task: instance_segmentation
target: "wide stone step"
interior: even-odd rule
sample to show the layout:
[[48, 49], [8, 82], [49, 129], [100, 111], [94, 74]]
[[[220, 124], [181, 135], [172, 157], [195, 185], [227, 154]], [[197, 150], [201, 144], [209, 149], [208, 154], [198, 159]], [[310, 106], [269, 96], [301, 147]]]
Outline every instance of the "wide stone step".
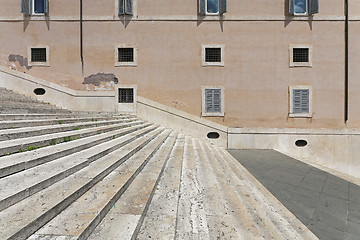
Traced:
[[35, 108], [52, 109], [61, 109], [53, 105], [46, 103], [34, 100], [29, 100], [31, 101], [25, 100], [8, 100], [0, 99], [0, 108], [5, 109], [3, 108], [13, 109], [22, 108], [27, 109], [27, 108], [31, 109]]
[[135, 132], [135, 134], [142, 134], [145, 132], [150, 131], [157, 126], [151, 126], [151, 124], [139, 122], [136, 125], [135, 123], [131, 126], [125, 127], [121, 129], [98, 135], [99, 134], [95, 135], [68, 142], [42, 148], [31, 151], [13, 154], [14, 155], [5, 156], [1, 157], [0, 166], [0, 178], [37, 166], [44, 163], [49, 162], [62, 157], [69, 155], [111, 140], [130, 133]]
[[[139, 208], [137, 211], [141, 213], [146, 205], [146, 199], [151, 193], [152, 187], [160, 172], [170, 150], [173, 144], [174, 138], [167, 142], [167, 138], [171, 130], [166, 130], [146, 146], [142, 151], [135, 154], [87, 192], [61, 213], [47, 224], [35, 234], [42, 237], [54, 235], [76, 237], [85, 240], [99, 223], [106, 215], [110, 209], [116, 209], [121, 208], [121, 205], [126, 204], [133, 205], [134, 200]], [[122, 204], [118, 204], [117, 199], [125, 197], [130, 194], [134, 197], [134, 194], [143, 196], [142, 202], [137, 202], [137, 198], [129, 198]], [[111, 157], [116, 158], [119, 153], [115, 152], [107, 157]]]
[[54, 184], [14, 205], [7, 208], [0, 212], [0, 230], [3, 239], [26, 239], [65, 209], [99, 182], [111, 173], [128, 159], [145, 147], [151, 141], [164, 131], [164, 129], [157, 129], [124, 146], [120, 149], [116, 151], [116, 154], [111, 154], [93, 162], [85, 168]]
[[91, 122], [89, 121], [94, 122], [107, 120], [124, 119], [128, 119], [132, 117], [126, 116], [110, 116], [112, 115], [106, 116], [92, 116], [94, 117], [86, 116], [87, 117], [73, 115], [71, 118], [64, 118], [42, 119], [38, 119], [10, 120], [6, 120], [0, 121], [0, 129], [11, 129], [27, 127], [43, 126], [48, 125], [52, 125], [67, 124], [72, 123]]
[[8, 114], [10, 113], [15, 114], [13, 113], [20, 114], [29, 114], [33, 113], [42, 114], [57, 114], [66, 113], [70, 113], [70, 111], [63, 109], [52, 109], [41, 107], [32, 108], [20, 107], [16, 107], [12, 108], [4, 108], [0, 109], [0, 113], [3, 114]]
[[103, 126], [121, 123], [128, 123], [137, 120], [137, 118], [128, 118], [126, 119], [107, 120], [101, 121], [95, 121], [75, 123], [63, 124], [63, 123], [56, 125], [47, 125], [43, 126], [27, 127], [14, 129], [10, 129], [0, 130], [0, 141], [10, 140], [20, 138], [25, 138], [35, 136], [43, 135], [53, 133], [70, 131], [74, 130], [78, 130], [93, 127]]
[[136, 124], [140, 124], [139, 120], [134, 122], [114, 124], [107, 126], [94, 127], [86, 129], [83, 129], [65, 132], [56, 133], [43, 135], [25, 138], [3, 141], [0, 147], [0, 156], [25, 151], [31, 150], [35, 148], [44, 146], [53, 145], [62, 142], [72, 141], [81, 138], [94, 135], [96, 134], [100, 134]]
[[[22, 172], [0, 179], [0, 211], [20, 201], [66, 177], [80, 170], [90, 164], [90, 163], [135, 140], [141, 136], [155, 129], [155, 127], [150, 127], [136, 132], [130, 133], [125, 136], [105, 142], [82, 151], [37, 166]], [[25, 182], [22, 182], [22, 179], [29, 179]]]

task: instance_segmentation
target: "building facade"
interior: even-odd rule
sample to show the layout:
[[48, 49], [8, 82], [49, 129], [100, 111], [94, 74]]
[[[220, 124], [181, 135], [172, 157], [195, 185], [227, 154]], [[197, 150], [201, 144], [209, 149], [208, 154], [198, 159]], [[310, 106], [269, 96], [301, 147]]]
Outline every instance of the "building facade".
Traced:
[[[236, 132], [240, 129], [288, 129], [292, 133], [297, 131], [292, 129], [307, 129], [306, 134], [312, 135], [316, 129], [326, 129], [330, 135], [344, 135], [346, 130], [360, 128], [360, 98], [357, 93], [360, 89], [360, 71], [357, 65], [360, 59], [360, 48], [358, 42], [360, 35], [360, 1], [334, 0], [321, 1], [315, 0], [181, 0], [82, 0], [34, 0], [12, 1], [0, 0], [1, 5], [0, 12], [0, 65], [16, 70], [77, 91], [116, 91], [116, 99], [125, 102], [135, 95], [203, 119], [220, 124]], [[283, 135], [283, 130], [275, 130], [271, 133]], [[244, 147], [241, 143], [233, 147]], [[312, 155], [309, 150], [306, 156]]]

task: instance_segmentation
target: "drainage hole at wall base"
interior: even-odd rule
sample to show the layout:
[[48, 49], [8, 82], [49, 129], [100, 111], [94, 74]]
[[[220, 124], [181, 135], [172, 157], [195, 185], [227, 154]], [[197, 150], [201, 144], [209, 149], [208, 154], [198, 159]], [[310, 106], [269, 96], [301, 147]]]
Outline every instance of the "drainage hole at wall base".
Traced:
[[215, 132], [210, 132], [207, 134], [207, 138], [212, 139], [216, 139], [220, 137], [219, 133]]
[[46, 91], [44, 90], [46, 89], [40, 88], [36, 88], [35, 90], [34, 88], [34, 93], [37, 95], [44, 95]]
[[296, 146], [299, 147], [303, 147], [307, 146], [308, 142], [305, 140], [297, 140], [295, 143]]

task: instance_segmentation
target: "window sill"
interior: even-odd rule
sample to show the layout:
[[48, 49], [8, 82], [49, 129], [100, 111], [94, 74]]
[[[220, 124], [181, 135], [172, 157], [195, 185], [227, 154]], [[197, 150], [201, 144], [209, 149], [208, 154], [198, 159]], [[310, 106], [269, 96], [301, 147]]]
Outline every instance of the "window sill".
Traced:
[[137, 64], [133, 62], [117, 62], [116, 64], [115, 62], [115, 67], [137, 67]]
[[289, 117], [292, 118], [312, 118], [312, 114], [308, 113], [289, 113]]
[[202, 65], [202, 67], [224, 67], [224, 62], [215, 63], [207, 62], [203, 62]]
[[226, 114], [222, 112], [220, 113], [202, 113], [202, 117], [224, 117], [225, 115]]

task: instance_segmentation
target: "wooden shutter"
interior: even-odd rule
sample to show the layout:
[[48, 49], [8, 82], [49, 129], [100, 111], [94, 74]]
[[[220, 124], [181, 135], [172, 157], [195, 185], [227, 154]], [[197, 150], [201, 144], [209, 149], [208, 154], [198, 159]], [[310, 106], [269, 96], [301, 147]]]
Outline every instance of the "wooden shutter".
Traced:
[[205, 89], [205, 111], [206, 113], [221, 112], [221, 89]]
[[21, 12], [28, 15], [31, 15], [32, 11], [32, 0], [21, 0]]
[[132, 15], [133, 13], [133, 0], [125, 0], [125, 2], [124, 11], [126, 15]]
[[225, 14], [223, 13], [227, 12], [227, 0], [219, 0], [219, 14]]
[[308, 3], [309, 15], [311, 15], [315, 14], [319, 12], [319, 0], [308, 0]]
[[293, 92], [293, 113], [309, 113], [309, 89], [294, 89]]
[[294, 0], [289, 0], [289, 13], [290, 15], [294, 15]]
[[49, 0], [45, 0], [44, 3], [44, 14], [48, 14], [49, 12]]
[[207, 0], [199, 0], [199, 14], [204, 15], [206, 15], [205, 7], [206, 1]]

